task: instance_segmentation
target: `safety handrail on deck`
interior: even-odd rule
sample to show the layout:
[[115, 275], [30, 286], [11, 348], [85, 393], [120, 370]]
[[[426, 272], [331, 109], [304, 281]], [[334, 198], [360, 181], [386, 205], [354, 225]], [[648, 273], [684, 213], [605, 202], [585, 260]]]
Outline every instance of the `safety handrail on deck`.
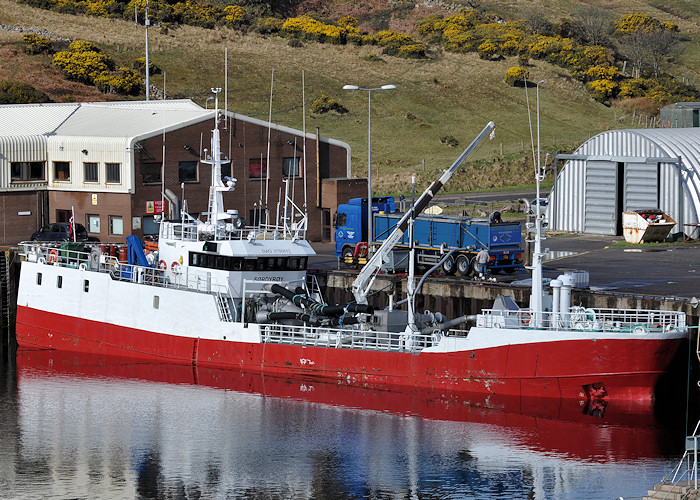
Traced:
[[440, 341], [440, 335], [436, 333], [432, 334], [417, 334], [407, 335], [402, 332], [388, 332], [371, 330], [364, 328], [350, 328], [344, 329], [320, 327], [292, 326], [286, 325], [267, 324], [261, 326], [261, 335], [263, 342], [332, 348], [362, 349], [367, 350], [406, 352], [417, 353], [428, 347], [435, 345]]
[[483, 310], [477, 319], [477, 326], [484, 327], [556, 329], [574, 331], [598, 331], [605, 332], [645, 334], [651, 332], [662, 333], [686, 328], [686, 317], [684, 312], [673, 311], [638, 309], [591, 308], [573, 307], [569, 312], [544, 312], [536, 313], [528, 309], [509, 310], [493, 309]]

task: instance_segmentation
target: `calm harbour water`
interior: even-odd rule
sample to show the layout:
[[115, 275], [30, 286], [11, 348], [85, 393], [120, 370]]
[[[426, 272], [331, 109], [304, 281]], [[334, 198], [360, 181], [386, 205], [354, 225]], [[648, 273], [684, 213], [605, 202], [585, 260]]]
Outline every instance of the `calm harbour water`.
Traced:
[[2, 362], [0, 380], [0, 498], [351, 498], [604, 499], [641, 497], [674, 468], [682, 454], [685, 417], [673, 415], [662, 424], [650, 410], [624, 411], [613, 404], [595, 408], [575, 402], [474, 400], [469, 404], [436, 394], [397, 393], [354, 388], [309, 381], [110, 358], [99, 359], [42, 351], [25, 351]]

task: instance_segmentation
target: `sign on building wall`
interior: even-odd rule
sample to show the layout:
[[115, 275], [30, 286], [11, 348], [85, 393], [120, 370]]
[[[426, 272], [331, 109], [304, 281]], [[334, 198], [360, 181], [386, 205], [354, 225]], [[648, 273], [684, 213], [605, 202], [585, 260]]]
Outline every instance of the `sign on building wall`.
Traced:
[[97, 194], [92, 194], [91, 198], [92, 202], [92, 205], [96, 206], [97, 204]]
[[141, 229], [141, 217], [132, 217], [132, 230], [136, 230]]
[[146, 214], [160, 214], [164, 213], [164, 201], [160, 200], [154, 201], [155, 200], [150, 200], [145, 202], [145, 208]]

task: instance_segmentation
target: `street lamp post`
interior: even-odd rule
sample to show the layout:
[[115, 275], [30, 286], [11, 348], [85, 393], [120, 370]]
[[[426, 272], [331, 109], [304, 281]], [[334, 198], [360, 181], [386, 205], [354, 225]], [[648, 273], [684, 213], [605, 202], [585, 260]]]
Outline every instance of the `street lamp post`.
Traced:
[[342, 90], [353, 90], [368, 91], [368, 176], [367, 180], [368, 184], [368, 196], [367, 209], [368, 213], [367, 217], [368, 239], [368, 255], [371, 255], [372, 251], [372, 232], [373, 224], [372, 201], [372, 176], [371, 153], [371, 96], [373, 91], [384, 90], [389, 90], [396, 89], [396, 85], [391, 84], [390, 84], [375, 88], [362, 88], [355, 85], [345, 85]]
[[539, 88], [541, 84], [545, 83], [545, 80], [541, 80], [536, 83], [537, 130], [537, 145], [536, 178], [535, 245], [533, 255], [532, 292], [531, 307], [534, 317], [534, 324], [540, 326], [541, 321], [543, 304], [542, 294], [543, 292], [542, 277], [542, 263], [541, 232], [542, 226], [540, 202], [540, 184], [543, 177], [542, 172], [540, 146], [540, 117]]

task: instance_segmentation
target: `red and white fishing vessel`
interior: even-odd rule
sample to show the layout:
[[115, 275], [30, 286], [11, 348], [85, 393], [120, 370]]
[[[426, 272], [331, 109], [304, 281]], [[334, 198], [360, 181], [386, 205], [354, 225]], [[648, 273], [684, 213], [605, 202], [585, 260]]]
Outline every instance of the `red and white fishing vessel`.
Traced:
[[19, 348], [44, 348], [98, 354], [121, 355], [210, 367], [235, 367], [267, 373], [307, 376], [367, 387], [399, 387], [470, 393], [581, 399], [605, 398], [646, 403], [652, 402], [654, 386], [687, 334], [685, 313], [657, 310], [587, 309], [571, 306], [572, 279], [565, 275], [550, 283], [552, 294], [544, 294], [542, 278], [541, 219], [537, 208], [532, 294], [530, 308], [520, 309], [510, 297], [499, 298], [492, 308], [473, 316], [449, 320], [439, 313], [415, 313], [413, 305], [416, 289], [409, 278], [407, 308], [375, 311], [367, 303], [367, 295], [390, 250], [466, 158], [495, 126], [490, 122], [450, 168], [446, 169], [423, 193], [359, 273], [352, 287], [355, 302], [341, 305], [325, 305], [317, 283], [306, 272], [308, 258], [316, 253], [305, 239], [306, 215], [288, 199], [279, 222], [248, 227], [231, 211], [224, 210], [222, 192], [235, 189], [235, 179], [222, 180], [218, 123], [220, 115], [217, 101], [211, 145], [212, 184], [210, 189], [208, 221], [197, 221], [182, 210], [181, 219], [161, 221], [156, 262], [127, 265], [101, 253], [98, 246], [84, 252], [59, 250], [49, 244], [22, 243], [24, 257], [19, 284], [16, 331]]

